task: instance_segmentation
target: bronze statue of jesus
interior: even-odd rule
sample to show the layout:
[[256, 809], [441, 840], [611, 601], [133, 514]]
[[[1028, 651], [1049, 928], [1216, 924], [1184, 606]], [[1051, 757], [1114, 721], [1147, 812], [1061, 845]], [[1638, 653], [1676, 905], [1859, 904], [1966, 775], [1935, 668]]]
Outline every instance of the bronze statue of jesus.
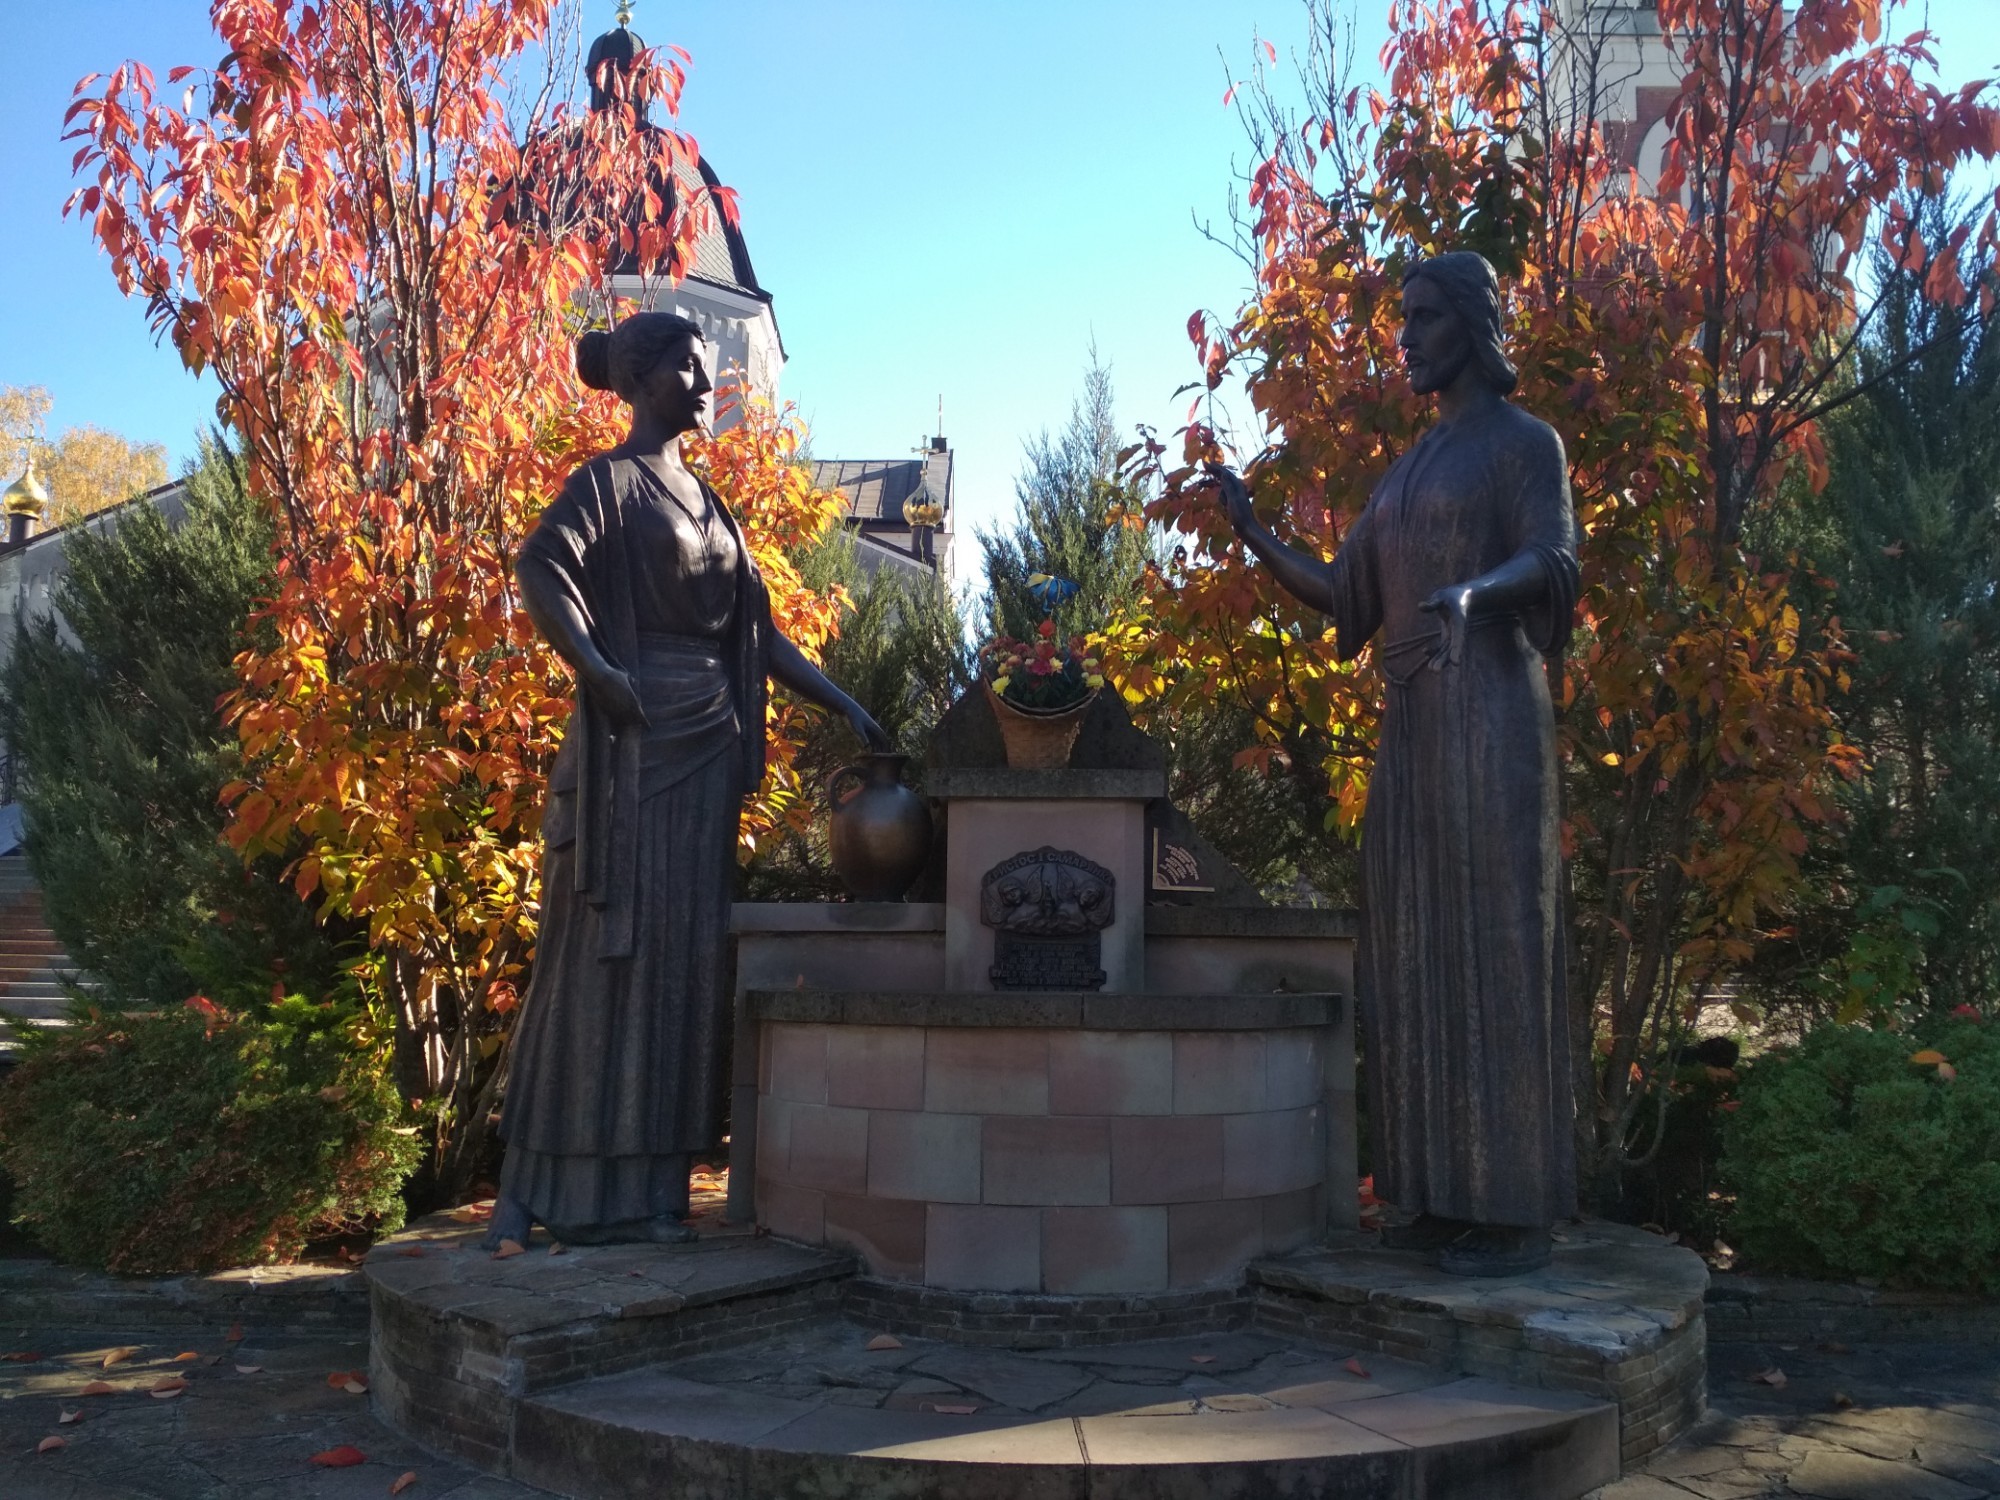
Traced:
[[1367, 1061], [1376, 1193], [1417, 1217], [1386, 1232], [1391, 1245], [1437, 1251], [1444, 1270], [1469, 1275], [1513, 1274], [1547, 1263], [1552, 1224], [1575, 1211], [1574, 1116], [1564, 978], [1555, 722], [1545, 662], [1566, 646], [1577, 588], [1576, 527], [1562, 442], [1553, 429], [1505, 400], [1518, 378], [1501, 345], [1499, 280], [1480, 255], [1456, 251], [1415, 263], [1404, 277], [1402, 351], [1414, 391], [1437, 396], [1437, 421], [1390, 467], [1329, 563], [1287, 547], [1256, 519], [1245, 481], [1219, 464], [1210, 467], [1234, 530], [1287, 591], [1331, 617], [1341, 661], [1371, 642], [1387, 692], [1363, 827], [1363, 920], [1356, 972]]

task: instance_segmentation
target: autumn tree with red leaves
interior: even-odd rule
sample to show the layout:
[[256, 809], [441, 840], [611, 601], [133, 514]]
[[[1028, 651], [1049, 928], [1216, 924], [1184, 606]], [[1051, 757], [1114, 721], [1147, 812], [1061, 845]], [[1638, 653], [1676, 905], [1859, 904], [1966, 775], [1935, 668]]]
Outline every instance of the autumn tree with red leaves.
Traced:
[[[510, 573], [522, 537], [573, 466], [620, 437], [618, 404], [576, 381], [571, 350], [587, 309], [610, 310], [608, 267], [634, 267], [656, 283], [677, 277], [710, 215], [734, 212], [727, 190], [673, 193], [659, 185], [692, 180], [693, 140], [646, 121], [646, 109], [676, 112], [686, 54], [657, 50], [604, 77], [610, 108], [576, 108], [553, 0], [213, 0], [210, 16], [227, 55], [213, 70], [174, 69], [169, 100], [137, 62], [80, 82], [70, 116], [83, 181], [69, 206], [92, 225], [122, 289], [145, 300], [156, 330], [221, 386], [220, 412], [242, 441], [253, 487], [279, 518], [276, 594], [261, 611], [277, 642], [239, 657], [241, 686], [227, 702], [246, 755], [227, 837], [246, 854], [288, 852], [299, 895], [366, 924], [372, 947], [363, 970], [392, 1023], [398, 1083], [437, 1119], [431, 1168], [440, 1192], [467, 1181], [502, 1078], [511, 1011], [534, 947], [538, 824], [546, 772], [571, 703], [571, 677], [522, 613]], [[756, 408], [701, 453], [770, 581], [778, 625], [810, 653], [833, 627], [838, 600], [805, 591], [785, 556], [839, 514], [795, 464], [799, 433], [786, 415]], [[781, 731], [773, 780], [746, 815], [745, 838], [798, 806]]]
[[1303, 109], [1282, 103], [1268, 81], [1269, 47], [1237, 97], [1257, 149], [1241, 231], [1257, 292], [1234, 316], [1189, 323], [1209, 391], [1243, 377], [1261, 429], [1238, 442], [1197, 399], [1175, 453], [1153, 438], [1137, 456], [1161, 487], [1147, 515], [1186, 539], [1185, 564], [1156, 577], [1145, 608], [1118, 631], [1127, 697], [1167, 712], [1222, 701], [1252, 715], [1258, 732], [1238, 761], [1321, 781], [1342, 829], [1358, 829], [1382, 687], [1370, 656], [1340, 667], [1327, 625], [1270, 586], [1234, 540], [1199, 463], [1268, 447], [1252, 476], [1261, 509], [1291, 543], [1331, 556], [1374, 483], [1426, 422], [1397, 359], [1400, 274], [1411, 258], [1466, 247], [1492, 259], [1509, 288], [1509, 348], [1523, 375], [1518, 401], [1562, 434], [1583, 533], [1581, 618], [1560, 682], [1570, 881], [1569, 970], [1585, 1192], [1607, 1200], [1625, 1169], [1657, 1151], [1666, 1096], [1652, 1072], [1760, 937], [1785, 925], [1809, 829], [1830, 818], [1829, 781], [1854, 765], [1827, 704], [1846, 662], [1836, 618], [1801, 618], [1788, 559], [1747, 554], [1743, 525], [1790, 473], [1824, 482], [1820, 420], [1857, 391], [1855, 351], [1877, 315], [1862, 273], [1871, 238], [1958, 298], [1963, 237], [1927, 246], [1902, 205], [1962, 161], [2000, 151], [2000, 119], [1981, 84], [1951, 94], [1935, 87], [1925, 34], [1884, 41], [1885, 0], [1658, 0], [1658, 19], [1682, 80], [1668, 112], [1672, 135], [1656, 196], [1618, 165], [1606, 144], [1604, 105], [1619, 82], [1615, 11], [1482, 0], [1394, 0], [1383, 56], [1388, 93], [1346, 83], [1334, 10], [1315, 0]]

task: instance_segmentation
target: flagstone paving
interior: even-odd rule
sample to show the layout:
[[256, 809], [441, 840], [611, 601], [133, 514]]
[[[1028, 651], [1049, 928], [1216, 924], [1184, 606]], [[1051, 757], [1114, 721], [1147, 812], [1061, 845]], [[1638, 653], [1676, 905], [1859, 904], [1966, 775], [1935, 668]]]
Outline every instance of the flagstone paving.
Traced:
[[[329, 1374], [366, 1370], [366, 1341], [355, 1333], [267, 1334], [252, 1325], [237, 1343], [221, 1323], [149, 1332], [12, 1330], [0, 1335], [0, 1353], [39, 1353], [36, 1362], [0, 1362], [0, 1495], [23, 1500], [331, 1500], [385, 1496], [398, 1476], [416, 1473], [405, 1500], [531, 1500], [544, 1492], [474, 1473], [399, 1438], [370, 1415], [367, 1397], [328, 1385]], [[1900, 1344], [1855, 1347], [1722, 1345], [1712, 1348], [1711, 1413], [1690, 1435], [1598, 1495], [1598, 1500], [1752, 1500], [1791, 1494], [1834, 1500], [1969, 1500], [2000, 1495], [2000, 1350], [1989, 1346]], [[1224, 1336], [1192, 1377], [1178, 1361], [1169, 1378], [1156, 1347], [1131, 1364], [1116, 1347], [1025, 1355], [920, 1344], [868, 1360], [868, 1384], [843, 1385], [841, 1374], [855, 1352], [801, 1343], [798, 1361], [733, 1370], [727, 1354], [707, 1356], [699, 1372], [716, 1385], [888, 1409], [975, 1403], [1117, 1410], [1196, 1403], [1209, 1388], [1239, 1384], [1272, 1354], [1253, 1336]], [[1437, 1376], [1366, 1355], [1375, 1381], [1430, 1385]], [[366, 1456], [354, 1468], [317, 1468], [311, 1457], [347, 1444]], [[179, 1394], [155, 1398], [150, 1388], [171, 1375], [189, 1382]], [[1311, 1377], [1338, 1382], [1355, 1378], [1335, 1361]], [[1775, 1367], [1786, 1374], [1782, 1388], [1750, 1379]], [[115, 1387], [112, 1395], [79, 1395], [93, 1379]], [[124, 1346], [137, 1352], [106, 1370], [103, 1357]], [[42, 1439], [60, 1436], [66, 1446], [38, 1454]], [[58, 1422], [64, 1410], [83, 1414], [74, 1424]]]
[[[417, 1474], [403, 1500], [544, 1500], [544, 1494], [437, 1458], [391, 1432], [370, 1415], [367, 1395], [329, 1386], [331, 1374], [366, 1372], [367, 1339], [357, 1335], [260, 1335], [253, 1329], [232, 1343], [229, 1324], [156, 1332], [9, 1330], [1, 1353], [40, 1354], [35, 1362], [0, 1361], [0, 1495], [10, 1500], [353, 1500], [382, 1498], [405, 1472]], [[313, 1457], [346, 1446], [366, 1456], [349, 1468], [315, 1465]], [[178, 1394], [155, 1396], [153, 1387], [176, 1376], [188, 1383]], [[113, 1386], [112, 1395], [81, 1395], [93, 1380]], [[105, 1357], [124, 1347], [135, 1352], [105, 1369]], [[51, 1436], [64, 1440], [58, 1450], [36, 1451]], [[82, 1414], [68, 1425], [59, 1420], [67, 1410]]]
[[[1856, 1346], [1723, 1344], [1710, 1347], [1710, 1413], [1691, 1431], [1593, 1500], [1759, 1500], [1768, 1496], [1812, 1496], [1822, 1500], [1975, 1500], [2000, 1494], [2000, 1349], [1988, 1344], [1905, 1343]], [[1783, 1373], [1783, 1385], [1770, 1384], [1773, 1370]]]

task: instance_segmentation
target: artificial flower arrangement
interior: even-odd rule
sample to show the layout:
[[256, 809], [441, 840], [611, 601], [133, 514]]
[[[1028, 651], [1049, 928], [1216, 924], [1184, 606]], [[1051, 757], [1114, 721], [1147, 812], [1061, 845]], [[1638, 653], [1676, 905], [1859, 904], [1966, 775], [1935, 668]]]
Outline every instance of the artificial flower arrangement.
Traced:
[[1072, 635], [1066, 643], [1058, 639], [1054, 620], [1040, 621], [1034, 641], [1024, 641], [998, 634], [979, 648], [980, 667], [994, 693], [1011, 706], [1031, 710], [1053, 711], [1078, 705], [1104, 686], [1100, 660], [1086, 636]]

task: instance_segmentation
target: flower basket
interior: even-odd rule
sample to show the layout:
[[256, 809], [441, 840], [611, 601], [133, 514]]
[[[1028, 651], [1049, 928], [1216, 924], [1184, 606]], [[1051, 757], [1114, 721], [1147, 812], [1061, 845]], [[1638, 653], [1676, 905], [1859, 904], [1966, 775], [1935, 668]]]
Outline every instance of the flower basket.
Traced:
[[1066, 766], [1084, 717], [1098, 693], [1094, 688], [1081, 699], [1058, 708], [1033, 708], [1012, 704], [988, 683], [982, 683], [1001, 735], [1009, 768], [1021, 769], [1056, 769]]

